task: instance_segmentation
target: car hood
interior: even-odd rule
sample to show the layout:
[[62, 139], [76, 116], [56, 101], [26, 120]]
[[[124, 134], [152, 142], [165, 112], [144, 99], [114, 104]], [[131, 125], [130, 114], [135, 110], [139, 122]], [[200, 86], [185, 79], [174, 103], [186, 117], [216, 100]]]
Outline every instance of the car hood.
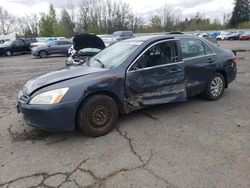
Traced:
[[85, 65], [81, 66], [73, 67], [66, 67], [66, 68], [55, 71], [50, 72], [36, 77], [30, 80], [26, 83], [22, 89], [22, 92], [27, 95], [31, 95], [34, 92], [46, 86], [60, 82], [75, 78], [91, 74], [102, 71], [106, 70], [106, 69], [90, 67]]
[[105, 47], [105, 45], [102, 39], [99, 37], [95, 35], [91, 34], [82, 34], [80, 35], [76, 35], [73, 39], [73, 45], [75, 50], [78, 51], [85, 48], [93, 48], [104, 49]]
[[8, 46], [0, 45], [1, 50], [2, 49], [10, 47], [11, 46]]

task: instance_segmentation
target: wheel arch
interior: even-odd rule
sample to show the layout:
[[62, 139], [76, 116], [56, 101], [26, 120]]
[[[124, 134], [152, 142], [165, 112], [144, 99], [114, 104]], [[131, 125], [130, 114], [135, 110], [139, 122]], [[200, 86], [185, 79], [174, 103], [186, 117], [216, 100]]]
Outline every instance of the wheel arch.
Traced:
[[216, 73], [219, 73], [223, 75], [225, 82], [225, 88], [228, 88], [228, 80], [226, 72], [223, 70], [217, 70]]
[[90, 93], [82, 98], [77, 107], [77, 109], [75, 115], [75, 126], [77, 126], [77, 118], [79, 111], [79, 110], [84, 103], [91, 97], [95, 95], [104, 95], [108, 96], [114, 100], [118, 106], [119, 112], [120, 113], [124, 113], [124, 111], [123, 107], [122, 102], [118, 97], [117, 95], [110, 91], [95, 91], [97, 92]]
[[43, 49], [41, 50], [39, 50], [38, 54], [39, 56], [42, 51], [43, 51], [47, 53], [47, 55], [49, 55], [48, 51]]

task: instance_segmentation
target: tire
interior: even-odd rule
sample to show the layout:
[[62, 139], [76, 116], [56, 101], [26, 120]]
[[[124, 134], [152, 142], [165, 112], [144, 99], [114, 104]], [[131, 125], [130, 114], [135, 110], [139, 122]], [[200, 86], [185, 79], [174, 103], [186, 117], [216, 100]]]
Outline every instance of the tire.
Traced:
[[14, 54], [10, 51], [8, 50], [5, 52], [6, 56], [12, 56]]
[[41, 59], [42, 58], [47, 58], [48, 54], [48, 52], [44, 50], [43, 50], [38, 53]]
[[216, 101], [216, 100], [220, 99], [224, 92], [225, 88], [225, 79], [223, 75], [219, 73], [215, 73], [210, 79], [207, 85], [207, 87], [204, 94], [205, 94], [206, 99], [210, 101]]
[[82, 104], [79, 109], [77, 117], [77, 124], [84, 133], [88, 136], [95, 137], [104, 135], [111, 131], [115, 124], [118, 118], [119, 114], [119, 112], [117, 104], [111, 97], [104, 95], [94, 95], [87, 99], [87, 101]]

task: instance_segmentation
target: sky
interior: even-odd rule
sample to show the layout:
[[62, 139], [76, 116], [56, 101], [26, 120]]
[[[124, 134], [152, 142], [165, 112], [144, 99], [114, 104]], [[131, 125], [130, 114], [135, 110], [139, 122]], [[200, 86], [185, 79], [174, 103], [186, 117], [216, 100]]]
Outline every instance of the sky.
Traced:
[[[159, 8], [165, 4], [176, 9], [179, 9], [182, 14], [183, 18], [192, 16], [199, 12], [204, 16], [212, 19], [216, 18], [222, 21], [223, 15], [225, 13], [231, 13], [233, 9], [234, 5], [234, 0], [170, 0], [122, 0], [123, 2], [127, 2], [130, 6], [134, 13], [139, 15], [152, 14], [153, 10]], [[69, 2], [73, 2], [76, 9], [77, 7], [82, 0], [0, 0], [0, 5], [5, 9], [14, 15], [18, 16], [22, 16], [29, 15], [33, 13], [40, 13], [48, 11], [48, 7], [51, 2], [53, 3], [57, 11], [60, 11], [61, 8], [68, 7]]]

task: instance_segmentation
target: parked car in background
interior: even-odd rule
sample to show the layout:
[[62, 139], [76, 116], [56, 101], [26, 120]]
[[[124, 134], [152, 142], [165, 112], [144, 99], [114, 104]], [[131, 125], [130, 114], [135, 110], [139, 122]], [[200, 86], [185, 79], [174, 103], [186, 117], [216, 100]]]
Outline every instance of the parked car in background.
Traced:
[[227, 38], [228, 33], [226, 32], [221, 32], [220, 35], [219, 35], [215, 38], [218, 40], [226, 40]]
[[172, 35], [138, 37], [118, 42], [106, 48], [90, 59], [88, 63], [75, 67], [70, 67], [38, 76], [28, 81], [19, 92], [17, 102], [17, 110], [22, 113], [25, 121], [30, 125], [39, 129], [52, 130], [74, 130], [77, 126], [86, 134], [90, 136], [100, 136], [110, 132], [115, 125], [119, 115], [148, 107], [154, 105], [176, 102], [183, 102], [188, 100], [188, 98], [196, 95], [203, 94], [208, 100], [215, 101], [221, 98], [225, 89], [235, 79], [237, 71], [236, 64], [236, 58], [232, 51], [225, 50], [202, 38], [188, 35]]
[[66, 66], [71, 65], [76, 65], [83, 64], [86, 60], [100, 52], [101, 50], [105, 48], [105, 45], [102, 39], [96, 35], [92, 34], [83, 34], [79, 35], [76, 35], [73, 39], [73, 45], [69, 50], [71, 54], [69, 58], [66, 61]]
[[37, 42], [34, 42], [30, 44], [30, 49], [35, 48], [33, 47], [43, 46], [47, 45], [50, 41], [51, 42], [50, 40], [46, 39], [37, 39]]
[[111, 44], [115, 43], [119, 41], [131, 38], [133, 38], [133, 32], [131, 31], [117, 31], [113, 33], [111, 37]]
[[71, 46], [73, 44], [69, 41], [65, 40], [60, 40], [56, 41], [52, 41], [46, 44], [47, 45], [36, 46], [38, 47], [33, 47], [31, 50], [32, 55], [37, 56], [41, 58], [45, 58], [49, 55], [60, 54], [68, 55], [68, 50]]
[[241, 31], [230, 31], [227, 35], [226, 39], [229, 40], [239, 40], [240, 36], [245, 32]]
[[208, 33], [201, 33], [197, 35], [199, 36], [197, 37], [201, 37], [206, 39], [215, 44], [217, 44], [217, 39]]
[[242, 40], [250, 40], [250, 31], [246, 32], [245, 33], [241, 35], [239, 39]]
[[25, 38], [23, 39], [25, 43], [25, 44], [29, 46], [29, 48], [31, 44], [37, 42], [38, 42], [36, 38]]
[[16, 40], [11, 41], [13, 40], [6, 41], [4, 44], [3, 43], [0, 47], [0, 55], [3, 55], [10, 56], [16, 53], [30, 53], [30, 49], [28, 43], [27, 45], [23, 39], [18, 39]]
[[220, 32], [219, 32], [215, 31], [217, 32], [212, 32], [211, 35], [212, 37], [217, 38], [217, 36], [218, 36], [222, 33]]

